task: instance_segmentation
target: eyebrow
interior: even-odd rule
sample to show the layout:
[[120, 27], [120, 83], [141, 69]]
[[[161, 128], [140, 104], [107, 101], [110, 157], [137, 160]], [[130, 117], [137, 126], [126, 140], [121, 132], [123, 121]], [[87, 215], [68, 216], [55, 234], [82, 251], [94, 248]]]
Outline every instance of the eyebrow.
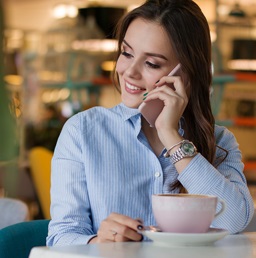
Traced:
[[[161, 58], [167, 61], [169, 60], [163, 55], [156, 53], [145, 52], [146, 55], [149, 56]], [[124, 38], [123, 43], [129, 47], [129, 48], [133, 49]]]

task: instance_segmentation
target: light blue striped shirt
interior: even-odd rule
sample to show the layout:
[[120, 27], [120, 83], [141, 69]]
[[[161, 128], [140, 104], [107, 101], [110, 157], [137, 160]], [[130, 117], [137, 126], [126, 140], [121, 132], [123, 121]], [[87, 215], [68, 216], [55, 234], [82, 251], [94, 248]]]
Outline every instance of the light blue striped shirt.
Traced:
[[[47, 245], [58, 245], [85, 244], [96, 234], [101, 222], [113, 212], [123, 214], [134, 218], [141, 218], [145, 225], [154, 225], [155, 221], [151, 210], [151, 194], [170, 192], [168, 185], [177, 179], [191, 193], [215, 195], [226, 201], [226, 211], [214, 221], [212, 226], [227, 229], [232, 233], [238, 232], [244, 229], [253, 215], [254, 207], [243, 172], [243, 165], [240, 152], [234, 135], [224, 127], [215, 126], [216, 143], [229, 151], [227, 158], [217, 169], [213, 166], [200, 154], [196, 155], [182, 173], [178, 174], [168, 158], [164, 158], [164, 149], [159, 157], [155, 155], [141, 129], [141, 116], [138, 110], [129, 108], [122, 103], [112, 108], [95, 107], [77, 114], [70, 118], [64, 126], [57, 143], [52, 162], [51, 211], [52, 220], [49, 225], [49, 231], [47, 239]], [[217, 149], [216, 155], [220, 156], [221, 150]]]

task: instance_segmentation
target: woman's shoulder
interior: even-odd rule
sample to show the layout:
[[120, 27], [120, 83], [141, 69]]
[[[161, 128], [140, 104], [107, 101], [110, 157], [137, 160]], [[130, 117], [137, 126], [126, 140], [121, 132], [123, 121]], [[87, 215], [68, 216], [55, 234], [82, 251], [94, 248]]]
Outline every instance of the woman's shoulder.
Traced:
[[82, 111], [79, 112], [70, 117], [67, 121], [67, 124], [73, 124], [90, 123], [95, 123], [93, 122], [101, 123], [99, 122], [104, 121], [107, 119], [114, 119], [121, 115], [118, 113], [119, 105], [118, 105], [111, 108], [101, 107], [103, 106], [96, 106], [86, 110]]
[[100, 106], [96, 106], [79, 112], [68, 119], [71, 120], [78, 120], [82, 119], [89, 120], [94, 119], [92, 120], [99, 119], [100, 117], [104, 117], [114, 115], [119, 113], [117, 112], [118, 106], [112, 107], [113, 108], [108, 108]]
[[232, 147], [239, 145], [237, 143], [237, 141], [235, 135], [227, 128], [224, 126], [219, 125], [215, 125], [215, 134], [216, 144], [220, 146], [225, 146], [225, 148], [233, 146]]

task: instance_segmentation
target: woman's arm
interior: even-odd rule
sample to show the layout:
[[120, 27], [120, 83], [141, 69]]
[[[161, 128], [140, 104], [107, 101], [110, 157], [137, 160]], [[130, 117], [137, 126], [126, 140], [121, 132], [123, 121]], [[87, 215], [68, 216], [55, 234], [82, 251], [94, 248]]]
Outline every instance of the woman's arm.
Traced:
[[86, 244], [95, 234], [92, 229], [92, 225], [90, 213], [90, 204], [87, 189], [87, 185], [84, 167], [82, 160], [83, 151], [82, 150], [83, 139], [81, 135], [82, 130], [79, 116], [74, 116], [65, 124], [59, 138], [54, 152], [54, 156], [52, 160], [51, 189], [51, 215], [52, 219], [49, 225], [49, 231], [47, 239], [47, 245]]
[[[226, 202], [226, 211], [218, 218], [213, 222], [212, 226], [215, 227], [228, 229], [232, 233], [236, 233], [241, 231], [249, 224], [254, 212], [254, 206], [252, 198], [249, 191], [243, 171], [244, 166], [241, 160], [242, 156], [237, 142], [233, 134], [223, 127], [216, 127], [216, 134], [217, 144], [228, 151], [228, 155], [224, 161], [216, 168], [213, 166], [200, 154], [193, 158], [186, 168], [179, 174], [178, 179], [187, 190], [189, 193], [193, 193], [215, 195]], [[217, 149], [217, 156], [221, 151]], [[219, 205], [217, 209], [221, 209]]]

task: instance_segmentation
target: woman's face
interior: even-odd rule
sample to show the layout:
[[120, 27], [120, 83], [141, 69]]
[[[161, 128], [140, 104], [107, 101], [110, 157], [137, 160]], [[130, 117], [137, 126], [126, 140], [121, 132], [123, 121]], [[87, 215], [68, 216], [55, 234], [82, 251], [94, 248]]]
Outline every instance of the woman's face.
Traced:
[[144, 20], [140, 18], [136, 18], [129, 26], [122, 43], [122, 50], [117, 62], [116, 69], [119, 78], [121, 89], [121, 98], [123, 103], [130, 108], [138, 108], [142, 101], [145, 93], [155, 88], [155, 83], [162, 77], [168, 75], [173, 68], [178, 64], [178, 61], [171, 46], [168, 36], [163, 28], [157, 23]]

